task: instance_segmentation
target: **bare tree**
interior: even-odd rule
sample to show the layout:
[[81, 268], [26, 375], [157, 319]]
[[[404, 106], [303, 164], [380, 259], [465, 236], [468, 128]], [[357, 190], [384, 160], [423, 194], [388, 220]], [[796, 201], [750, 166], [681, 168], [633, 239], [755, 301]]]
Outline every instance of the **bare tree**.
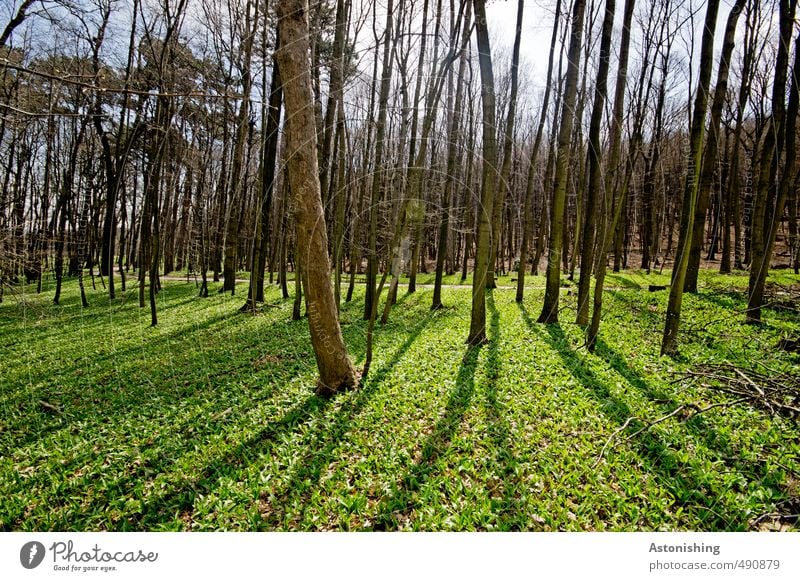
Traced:
[[696, 210], [699, 178], [703, 156], [703, 140], [708, 100], [708, 94], [713, 63], [713, 54], [714, 36], [719, 5], [719, 0], [709, 0], [706, 13], [702, 39], [697, 90], [695, 98], [690, 134], [688, 170], [683, 196], [679, 239], [675, 264], [673, 268], [669, 299], [661, 350], [662, 355], [673, 355], [677, 353], [677, 340], [683, 295], [691, 245], [692, 229]]
[[474, 0], [477, 42], [480, 68], [483, 129], [481, 194], [477, 220], [478, 222], [475, 263], [472, 288], [472, 302], [470, 328], [467, 343], [471, 345], [483, 344], [486, 340], [486, 309], [485, 298], [491, 246], [491, 235], [490, 228], [497, 178], [496, 123], [494, 76], [484, 0]]
[[279, 28], [282, 41], [278, 56], [285, 94], [288, 174], [296, 209], [298, 251], [302, 259], [304, 274], [303, 278], [311, 339], [320, 376], [316, 392], [321, 395], [329, 395], [355, 386], [355, 372], [347, 354], [337, 315], [337, 310], [330, 278], [327, 236], [320, 188], [312, 89], [308, 57], [308, 5], [306, 0], [285, 0], [278, 5]]
[[552, 201], [549, 240], [549, 250], [546, 277], [546, 285], [544, 303], [538, 322], [543, 323], [554, 323], [558, 321], [561, 265], [561, 255], [563, 246], [564, 224], [564, 216], [567, 182], [567, 166], [573, 127], [584, 20], [585, 0], [575, 0], [573, 7], [571, 36], [568, 54], [568, 62], [558, 137], [555, 179]]

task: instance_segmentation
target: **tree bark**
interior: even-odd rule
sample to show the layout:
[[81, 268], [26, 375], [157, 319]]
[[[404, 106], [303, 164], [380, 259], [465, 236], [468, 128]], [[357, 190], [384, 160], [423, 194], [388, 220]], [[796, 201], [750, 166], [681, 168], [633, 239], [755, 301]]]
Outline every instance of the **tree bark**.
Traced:
[[466, 342], [471, 345], [486, 343], [486, 307], [485, 300], [487, 276], [490, 257], [490, 223], [497, 180], [497, 172], [495, 90], [490, 44], [485, 9], [485, 0], [474, 0], [477, 42], [481, 80], [482, 113], [483, 127], [481, 196], [477, 219], [478, 223], [475, 264], [473, 276], [470, 331]]
[[606, 0], [605, 13], [602, 27], [599, 62], [589, 134], [588, 158], [589, 176], [583, 225], [577, 316], [576, 323], [585, 326], [588, 322], [589, 298], [590, 283], [594, 259], [596, 214], [598, 193], [601, 187], [601, 148], [600, 135], [603, 112], [605, 108], [611, 44], [615, 11], [615, 0]]
[[382, 186], [384, 147], [388, 101], [392, 73], [391, 66], [392, 42], [391, 36], [392, 26], [392, 14], [394, 7], [393, 0], [388, 0], [386, 10], [386, 24], [384, 34], [380, 91], [378, 105], [378, 116], [375, 129], [375, 162], [373, 170], [369, 214], [367, 269], [365, 297], [364, 319], [369, 320], [373, 311], [373, 302], [375, 298], [378, 268], [377, 229], [377, 223]]
[[[264, 137], [263, 158], [261, 162], [260, 194], [257, 221], [256, 236], [254, 247], [253, 267], [251, 273], [248, 299], [243, 308], [255, 308], [255, 303], [264, 301], [265, 270], [269, 251], [271, 231], [270, 218], [275, 181], [277, 155], [279, 136], [279, 126], [283, 96], [282, 92], [280, 72], [276, 56], [273, 54], [273, 66], [270, 85], [266, 119], [264, 126]], [[275, 42], [277, 51], [280, 45], [280, 37], [277, 32]]]
[[706, 115], [708, 103], [708, 94], [713, 63], [714, 36], [719, 5], [719, 0], [709, 0], [706, 13], [701, 48], [697, 92], [695, 97], [690, 136], [687, 176], [683, 196], [677, 253], [673, 268], [668, 305], [661, 349], [661, 355], [677, 355], [677, 336], [679, 328], [681, 309], [691, 244], [692, 232], [695, 216], [701, 166], [703, 159], [703, 141]]
[[[431, 309], [435, 310], [444, 307], [441, 298], [441, 291], [445, 258], [447, 250], [451, 203], [455, 190], [457, 155], [458, 144], [460, 143], [462, 106], [464, 94], [464, 80], [467, 62], [467, 51], [463, 50], [460, 58], [456, 84], [454, 105], [452, 109], [453, 113], [449, 130], [449, 137], [447, 153], [447, 166], [444, 189], [442, 214], [440, 222], [437, 253], [437, 258], [433, 296]], [[469, 15], [465, 15], [462, 38], [467, 38], [471, 20]], [[454, 30], [451, 44], [456, 42]]]
[[496, 288], [495, 272], [500, 247], [501, 215], [508, 190], [511, 167], [518, 87], [518, 78], [520, 47], [524, 6], [523, 0], [518, 0], [516, 25], [511, 64], [511, 83], [507, 116], [504, 133], [501, 171], [493, 205], [490, 254], [486, 285], [491, 289]]
[[[800, 95], [798, 91], [798, 78], [800, 66], [800, 34], [797, 38], [794, 67], [792, 73], [788, 110], [784, 104], [789, 52], [797, 0], [782, 0], [780, 7], [780, 36], [773, 88], [772, 120], [765, 138], [760, 163], [756, 204], [754, 210], [754, 222], [752, 248], [752, 261], [749, 280], [746, 322], [760, 324], [764, 290], [774, 248], [775, 241], [784, 211], [789, 189], [794, 186], [797, 168], [796, 149], [796, 132], [798, 111], [800, 107]], [[782, 167], [782, 174], [778, 180], [778, 167]]]
[[552, 201], [545, 297], [542, 311], [537, 322], [549, 324], [558, 322], [559, 297], [560, 291], [561, 258], [564, 230], [564, 212], [566, 199], [567, 177], [567, 165], [573, 126], [584, 20], [585, 0], [575, 0], [573, 7], [571, 36], [568, 54], [568, 61], [563, 102], [558, 136], [555, 180]]
[[[609, 141], [609, 158], [604, 190], [609, 191], [620, 171], [622, 127], [631, 35], [631, 25], [635, 0], [626, 0], [623, 12], [623, 25], [620, 44], [620, 49], [616, 80]], [[608, 224], [600, 237], [600, 252], [595, 279], [592, 316], [586, 336], [587, 347], [590, 352], [594, 351], [596, 343], [602, 311], [602, 304], [604, 283], [607, 264], [607, 253], [610, 247], [613, 228], [613, 223], [609, 229]], [[608, 216], [608, 208], [603, 214]]]
[[708, 130], [697, 197], [697, 209], [694, 219], [689, 260], [684, 288], [684, 292], [696, 293], [697, 289], [701, 252], [705, 229], [705, 224], [715, 169], [717, 165], [718, 136], [725, 99], [727, 94], [728, 76], [731, 58], [735, 44], [735, 36], [739, 15], [747, 0], [737, 0], [730, 12], [726, 24], [713, 101], [711, 107], [711, 117]]
[[308, 5], [306, 0], [284, 0], [277, 5], [282, 45], [278, 52], [278, 60], [284, 82], [287, 132], [287, 153], [288, 175], [296, 208], [298, 251], [305, 273], [303, 277], [311, 340], [320, 376], [316, 392], [321, 395], [330, 395], [355, 385], [355, 371], [348, 357], [337, 315], [336, 305], [330, 279], [330, 266], [327, 253], [328, 245], [317, 163], [317, 149], [311, 80], [308, 58]]
[[550, 97], [552, 91], [554, 58], [561, 11], [561, 0], [557, 0], [553, 24], [549, 53], [545, 92], [543, 98], [536, 134], [530, 156], [523, 205], [523, 215], [522, 238], [520, 246], [518, 276], [515, 302], [522, 302], [524, 297], [524, 288], [530, 242], [529, 241], [533, 226], [533, 197], [539, 149], [541, 145]]

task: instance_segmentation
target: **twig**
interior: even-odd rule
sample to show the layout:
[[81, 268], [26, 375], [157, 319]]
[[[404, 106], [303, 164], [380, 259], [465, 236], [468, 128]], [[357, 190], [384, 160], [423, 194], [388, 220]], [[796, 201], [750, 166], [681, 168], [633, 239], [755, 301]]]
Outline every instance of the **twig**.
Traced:
[[[733, 406], [746, 401], [750, 398], [740, 398], [740, 399], [728, 402], [720, 402], [701, 408], [694, 404], [689, 403], [680, 405], [672, 411], [645, 425], [635, 432], [626, 437], [622, 442], [627, 442], [670, 418], [675, 416], [687, 408], [695, 409], [695, 412], [686, 417], [686, 421], [699, 415], [716, 408]], [[631, 421], [639, 419], [635, 417], [631, 417], [626, 420], [624, 424], [611, 435], [607, 440], [597, 458], [592, 466], [593, 470], [599, 464], [614, 438], [628, 427]]]
[[38, 402], [41, 407], [46, 411], [54, 414], [59, 416], [63, 416], [63, 411], [56, 406], [47, 402], [43, 400], [39, 400]]
[[629, 424], [634, 420], [639, 419], [634, 416], [631, 416], [625, 421], [623, 425], [612, 434], [607, 440], [604, 445], [595, 462], [592, 466], [592, 469], [596, 468], [599, 463], [602, 459], [604, 455], [606, 450], [614, 438], [621, 432], [626, 429]]

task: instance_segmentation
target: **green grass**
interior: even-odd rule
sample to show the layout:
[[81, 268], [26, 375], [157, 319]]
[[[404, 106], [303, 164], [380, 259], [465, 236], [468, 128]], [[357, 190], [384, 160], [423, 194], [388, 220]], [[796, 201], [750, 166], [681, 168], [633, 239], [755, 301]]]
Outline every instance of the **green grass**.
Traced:
[[[764, 327], [742, 326], [746, 277], [704, 274], [701, 293], [685, 297], [680, 359], [658, 356], [667, 294], [646, 292], [646, 284], [660, 284], [665, 275], [630, 272], [609, 276], [604, 323], [596, 355], [582, 348], [582, 331], [574, 325], [574, 294], [564, 293], [560, 325], [537, 325], [543, 291], [530, 288], [523, 307], [516, 304], [511, 289], [488, 293], [488, 344], [468, 351], [469, 289], [444, 289], [445, 310], [430, 312], [431, 289], [401, 295], [388, 326], [378, 329], [372, 370], [365, 387], [327, 401], [312, 395], [316, 374], [305, 321], [291, 322], [291, 301], [282, 301], [274, 286], [267, 293], [269, 305], [257, 317], [238, 313], [244, 298], [216, 294], [199, 300], [195, 285], [167, 280], [159, 297], [159, 327], [149, 328], [149, 309], [138, 309], [135, 290], [110, 303], [101, 290], [89, 292], [90, 308], [82, 309], [74, 280], [67, 283], [61, 306], [51, 305], [52, 289], [39, 296], [19, 287], [0, 304], [0, 530], [748, 530], [756, 517], [800, 504], [800, 429], [794, 424], [745, 406], [718, 408], [693, 418], [676, 416], [628, 440], [645, 422], [663, 416], [684, 402], [705, 405], [724, 399], [677, 379], [677, 374], [698, 362], [756, 363], [797, 374], [799, 358], [774, 348], [782, 336], [799, 331], [800, 322], [789, 313], [766, 310]], [[355, 301], [342, 307], [343, 332], [356, 365], [363, 365], [365, 325], [361, 319], [363, 288], [359, 286]], [[781, 272], [781, 283], [798, 283], [798, 278]], [[604, 444], [619, 430], [618, 436], [600, 459]]]

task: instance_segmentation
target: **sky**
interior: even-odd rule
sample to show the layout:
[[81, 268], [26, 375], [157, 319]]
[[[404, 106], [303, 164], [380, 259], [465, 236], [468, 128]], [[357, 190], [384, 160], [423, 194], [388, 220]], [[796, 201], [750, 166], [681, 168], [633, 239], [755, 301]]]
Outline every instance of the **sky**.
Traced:
[[[556, 0], [525, 0], [521, 41], [521, 75], [528, 80], [529, 87], [539, 92], [543, 87], [546, 79], [547, 63]], [[493, 54], [503, 54], [510, 58], [513, 45], [516, 20], [517, 0], [487, 0], [487, 13]], [[715, 33], [714, 69], [718, 61], [726, 22], [734, 0], [721, 0]], [[703, 22], [706, 11], [706, 2], [702, 0], [684, 0], [687, 7], [691, 6], [697, 11], [694, 18], [695, 30], [694, 39], [695, 54], [699, 54]], [[616, 0], [616, 17], [612, 50], [618, 46], [622, 25], [622, 16], [625, 0]], [[676, 54], [687, 51], [690, 34], [685, 28], [673, 48]], [[678, 86], [684, 86], [679, 92], [685, 92], [688, 70], [684, 61], [682, 70], [678, 71], [683, 78], [678, 80]], [[744, 18], [740, 15], [737, 39], [737, 49], [743, 37]], [[650, 3], [637, 0], [635, 15]], [[613, 53], [611, 79], [615, 73], [617, 55]], [[634, 23], [634, 34], [632, 50], [636, 52], [636, 36], [638, 28]], [[570, 8], [571, 0], [562, 0], [562, 11]], [[604, 0], [595, 0], [601, 10], [605, 4]], [[601, 24], [598, 20], [593, 30], [598, 33]], [[695, 81], [697, 65], [695, 61], [692, 67]], [[632, 63], [636, 60], [635, 52], [631, 55]], [[591, 1], [587, 0], [587, 11]], [[673, 64], [679, 62], [673, 58]], [[602, 13], [597, 18], [602, 19]]]

